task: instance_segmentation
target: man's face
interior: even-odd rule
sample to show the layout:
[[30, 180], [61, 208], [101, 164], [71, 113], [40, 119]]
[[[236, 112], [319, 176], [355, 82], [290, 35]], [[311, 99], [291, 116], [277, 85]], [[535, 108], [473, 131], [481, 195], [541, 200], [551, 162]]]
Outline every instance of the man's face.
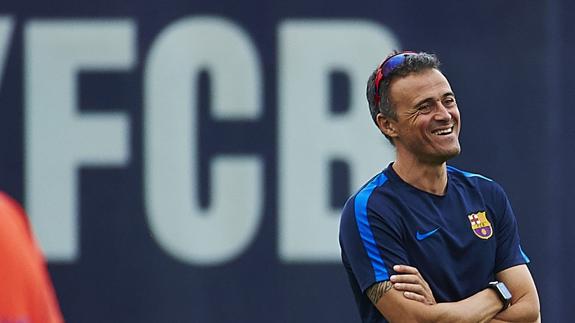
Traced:
[[460, 153], [460, 147], [458, 139], [460, 128], [460, 116], [455, 97], [447, 80], [441, 72], [435, 69], [431, 69], [418, 73], [409, 75], [392, 81], [390, 88], [390, 97], [398, 119], [389, 121], [395, 130], [394, 141], [400, 157], [413, 158], [424, 163], [442, 163]]

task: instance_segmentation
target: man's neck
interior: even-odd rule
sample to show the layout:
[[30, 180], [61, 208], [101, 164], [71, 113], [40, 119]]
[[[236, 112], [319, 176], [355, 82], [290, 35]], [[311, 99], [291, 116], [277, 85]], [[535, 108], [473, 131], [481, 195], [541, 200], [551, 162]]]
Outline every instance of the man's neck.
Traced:
[[394, 170], [403, 181], [423, 191], [437, 195], [444, 195], [447, 187], [447, 176], [446, 163], [444, 162], [440, 164], [426, 163], [410, 160], [406, 160], [398, 158], [392, 166]]

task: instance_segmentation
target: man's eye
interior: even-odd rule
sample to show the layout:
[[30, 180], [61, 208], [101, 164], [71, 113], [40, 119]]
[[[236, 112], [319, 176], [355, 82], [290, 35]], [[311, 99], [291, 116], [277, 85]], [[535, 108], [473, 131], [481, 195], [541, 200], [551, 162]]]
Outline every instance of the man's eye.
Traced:
[[443, 105], [449, 106], [453, 105], [457, 102], [456, 101], [454, 97], [449, 97], [445, 98], [443, 102], [445, 104]]
[[418, 108], [419, 111], [424, 113], [427, 112], [431, 111], [431, 105], [429, 104], [422, 104], [424, 105], [420, 105]]

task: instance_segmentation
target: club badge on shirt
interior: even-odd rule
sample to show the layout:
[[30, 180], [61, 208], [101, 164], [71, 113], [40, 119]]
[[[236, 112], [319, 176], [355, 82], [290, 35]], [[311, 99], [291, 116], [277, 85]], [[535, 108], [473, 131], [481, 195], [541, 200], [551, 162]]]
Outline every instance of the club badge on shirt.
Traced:
[[488, 220], [485, 211], [474, 213], [467, 215], [470, 222], [472, 229], [476, 236], [482, 239], [489, 239], [492, 235], [493, 232], [491, 224]]

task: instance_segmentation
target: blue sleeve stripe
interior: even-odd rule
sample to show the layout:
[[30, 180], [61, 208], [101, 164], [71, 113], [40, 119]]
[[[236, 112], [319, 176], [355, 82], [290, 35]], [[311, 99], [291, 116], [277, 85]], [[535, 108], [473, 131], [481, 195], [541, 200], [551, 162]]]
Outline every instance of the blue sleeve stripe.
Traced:
[[452, 166], [447, 166], [447, 170], [453, 172], [457, 172], [462, 174], [466, 177], [478, 177], [484, 179], [488, 181], [492, 181], [491, 179], [479, 174], [472, 173], [460, 170]]
[[524, 252], [521, 247], [520, 245], [519, 248], [520, 252], [526, 263], [530, 263], [530, 259], [529, 258]]
[[355, 211], [355, 217], [362, 242], [373, 267], [376, 281], [383, 281], [389, 279], [389, 275], [382, 258], [377, 247], [373, 233], [368, 222], [367, 209], [368, 200], [375, 188], [382, 185], [388, 179], [382, 172], [370, 182], [356, 195], [354, 207]]

